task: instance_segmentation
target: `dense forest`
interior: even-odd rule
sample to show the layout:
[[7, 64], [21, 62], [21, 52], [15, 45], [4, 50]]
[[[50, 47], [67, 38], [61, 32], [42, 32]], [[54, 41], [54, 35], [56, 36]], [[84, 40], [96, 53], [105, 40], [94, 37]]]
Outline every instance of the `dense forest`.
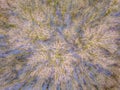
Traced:
[[0, 0], [0, 90], [120, 90], [120, 0]]

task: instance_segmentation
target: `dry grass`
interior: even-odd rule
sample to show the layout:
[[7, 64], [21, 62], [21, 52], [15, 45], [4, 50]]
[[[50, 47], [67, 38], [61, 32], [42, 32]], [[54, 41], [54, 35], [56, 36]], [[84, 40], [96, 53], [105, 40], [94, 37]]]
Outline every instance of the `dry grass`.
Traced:
[[[120, 0], [58, 0], [0, 0], [0, 63], [0, 90], [119, 90], [120, 88], [120, 39]], [[2, 45], [6, 42], [6, 46]]]

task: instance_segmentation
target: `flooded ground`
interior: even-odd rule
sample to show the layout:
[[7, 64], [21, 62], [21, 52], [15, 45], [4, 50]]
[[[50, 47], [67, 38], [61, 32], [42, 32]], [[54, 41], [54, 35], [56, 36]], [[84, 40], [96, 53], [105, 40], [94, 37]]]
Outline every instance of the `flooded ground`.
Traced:
[[120, 90], [120, 0], [0, 0], [0, 90]]

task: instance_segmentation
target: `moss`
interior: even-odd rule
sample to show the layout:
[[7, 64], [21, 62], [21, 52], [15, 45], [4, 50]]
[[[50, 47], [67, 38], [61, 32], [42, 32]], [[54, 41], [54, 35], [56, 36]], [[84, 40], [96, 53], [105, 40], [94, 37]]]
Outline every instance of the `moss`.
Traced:
[[105, 16], [107, 16], [111, 13], [111, 9], [108, 9], [105, 14]]
[[38, 38], [38, 40], [40, 40], [44, 41], [48, 39], [47, 36], [43, 36], [39, 35]]
[[63, 58], [60, 56], [63, 56], [59, 53], [56, 53], [55, 57], [58, 59], [59, 59]]
[[17, 25], [13, 24], [1, 21], [0, 24], [1, 27], [7, 29], [11, 28], [15, 28], [16, 26]]

